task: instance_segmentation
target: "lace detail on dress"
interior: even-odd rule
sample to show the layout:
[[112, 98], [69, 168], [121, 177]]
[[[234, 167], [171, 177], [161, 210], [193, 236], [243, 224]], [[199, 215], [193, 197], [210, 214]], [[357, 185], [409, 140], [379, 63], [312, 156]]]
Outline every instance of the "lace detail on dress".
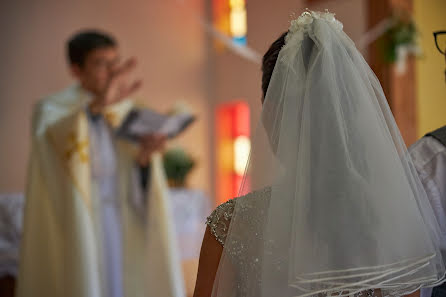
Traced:
[[[371, 289], [366, 291], [357, 293], [351, 296], [358, 297], [377, 297], [380, 295], [376, 294], [374, 289]], [[325, 293], [320, 296], [323, 297], [333, 297], [340, 296], [343, 294], [339, 292], [336, 293]]]
[[224, 245], [226, 237], [228, 233], [230, 220], [231, 220], [234, 210], [236, 198], [234, 198], [220, 205], [212, 212], [210, 216], [208, 216], [206, 220], [206, 224], [210, 227], [210, 232], [216, 239], [220, 244]]
[[[229, 225], [234, 212], [235, 207], [236, 203], [239, 199], [245, 200], [246, 199], [250, 200], [251, 203], [253, 199], [258, 199], [260, 203], [264, 202], [269, 199], [271, 190], [269, 187], [262, 190], [252, 192], [244, 196], [232, 199], [218, 206], [207, 218], [206, 223], [210, 228], [210, 232], [215, 237], [218, 242], [224, 246], [225, 242], [229, 229]], [[245, 206], [245, 203], [242, 205]]]

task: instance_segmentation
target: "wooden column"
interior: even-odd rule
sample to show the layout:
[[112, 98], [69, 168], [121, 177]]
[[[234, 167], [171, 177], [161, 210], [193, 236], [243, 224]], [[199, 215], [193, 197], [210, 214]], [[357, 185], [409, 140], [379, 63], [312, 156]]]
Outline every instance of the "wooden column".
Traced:
[[399, 75], [395, 70], [393, 65], [391, 68], [391, 79], [392, 83], [391, 90], [391, 108], [394, 114], [395, 119], [407, 146], [411, 145], [418, 139], [417, 134], [416, 96], [415, 69], [415, 59], [409, 56], [406, 67], [406, 73]]
[[[392, 111], [405, 142], [408, 146], [412, 144], [417, 140], [416, 119], [416, 103], [415, 62], [412, 56], [406, 62], [406, 72], [398, 74], [394, 65], [389, 64], [384, 61], [379, 43], [375, 42], [370, 45], [369, 52], [369, 62], [372, 68], [382, 85]], [[392, 10], [395, 9], [405, 10], [412, 14], [413, 8], [413, 0], [368, 0], [369, 15], [368, 20], [368, 28], [371, 29], [382, 20], [391, 16]]]

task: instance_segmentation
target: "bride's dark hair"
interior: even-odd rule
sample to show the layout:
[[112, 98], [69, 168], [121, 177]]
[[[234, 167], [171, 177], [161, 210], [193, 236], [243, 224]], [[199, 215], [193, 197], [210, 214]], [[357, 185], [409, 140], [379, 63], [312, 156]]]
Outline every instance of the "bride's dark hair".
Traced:
[[273, 42], [267, 51], [264, 55], [262, 61], [262, 92], [263, 94], [262, 99], [262, 103], [264, 99], [272, 76], [272, 75], [279, 53], [285, 43], [285, 38], [288, 32], [283, 32], [280, 37]]

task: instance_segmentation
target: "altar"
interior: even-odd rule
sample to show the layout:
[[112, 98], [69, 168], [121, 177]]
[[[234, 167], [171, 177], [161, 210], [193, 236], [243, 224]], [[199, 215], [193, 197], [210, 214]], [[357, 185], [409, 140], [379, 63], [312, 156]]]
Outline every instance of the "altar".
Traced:
[[[196, 271], [201, 243], [205, 227], [205, 222], [206, 216], [210, 213], [212, 205], [210, 199], [202, 191], [183, 188], [174, 188], [169, 190], [170, 203], [171, 207], [171, 217], [174, 223], [177, 241], [182, 260], [186, 286], [187, 291], [189, 292], [195, 281]], [[23, 212], [25, 199], [23, 193], [12, 193], [10, 194], [0, 194], [0, 277], [10, 276], [15, 277], [18, 271], [19, 250], [22, 231]]]

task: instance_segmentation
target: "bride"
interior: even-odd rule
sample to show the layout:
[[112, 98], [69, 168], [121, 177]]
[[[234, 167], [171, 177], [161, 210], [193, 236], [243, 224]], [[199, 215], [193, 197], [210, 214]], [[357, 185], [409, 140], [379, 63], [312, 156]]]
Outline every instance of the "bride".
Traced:
[[212, 297], [364, 296], [401, 296], [409, 294], [418, 296], [418, 288], [438, 285], [444, 281], [445, 268], [439, 246], [439, 228], [391, 113], [380, 84], [354, 44], [342, 30], [342, 24], [330, 13], [307, 11], [291, 23], [289, 30], [273, 43], [263, 58], [262, 88], [264, 93], [261, 120], [255, 134], [245, 180], [240, 192], [240, 196], [221, 205], [209, 216], [202, 247], [194, 297]]

